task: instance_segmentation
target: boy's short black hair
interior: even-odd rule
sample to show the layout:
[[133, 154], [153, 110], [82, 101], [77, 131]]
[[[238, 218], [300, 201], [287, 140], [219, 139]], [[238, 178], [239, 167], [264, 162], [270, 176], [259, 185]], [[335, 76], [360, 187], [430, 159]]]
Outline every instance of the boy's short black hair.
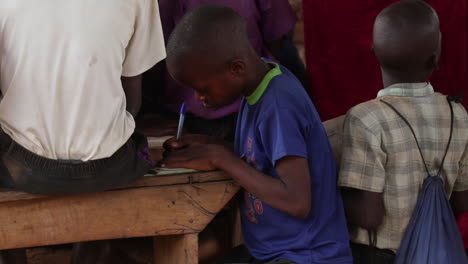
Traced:
[[174, 29], [167, 44], [167, 62], [170, 64], [177, 61], [187, 55], [194, 56], [204, 61], [217, 62], [235, 57], [241, 53], [250, 48], [250, 44], [247, 33], [246, 24], [243, 18], [233, 10], [227, 7], [212, 5], [203, 5], [193, 9], [184, 16]]
[[437, 14], [433, 8], [423, 1], [417, 0], [404, 0], [393, 4], [386, 8], [378, 15], [374, 24], [373, 39], [375, 53], [382, 67], [389, 69], [404, 70], [409, 70], [420, 67], [426, 63], [426, 60], [436, 52], [440, 47], [440, 37], [439, 20]]

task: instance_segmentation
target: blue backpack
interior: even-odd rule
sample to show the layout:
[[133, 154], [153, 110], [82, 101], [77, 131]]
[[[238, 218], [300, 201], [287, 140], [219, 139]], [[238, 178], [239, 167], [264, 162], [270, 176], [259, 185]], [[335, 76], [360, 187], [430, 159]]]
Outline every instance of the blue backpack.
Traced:
[[451, 102], [453, 99], [450, 97], [447, 98], [451, 113], [451, 124], [449, 140], [439, 169], [437, 175], [431, 175], [426, 163], [418, 141], [413, 129], [407, 120], [390, 104], [382, 100], [380, 100], [396, 112], [409, 127], [414, 137], [426, 170], [427, 174], [419, 193], [418, 200], [411, 218], [406, 230], [395, 260], [395, 264], [464, 264], [468, 263], [467, 257], [453, 211], [445, 193], [443, 178], [440, 176], [443, 166], [452, 138], [454, 122], [454, 114]]

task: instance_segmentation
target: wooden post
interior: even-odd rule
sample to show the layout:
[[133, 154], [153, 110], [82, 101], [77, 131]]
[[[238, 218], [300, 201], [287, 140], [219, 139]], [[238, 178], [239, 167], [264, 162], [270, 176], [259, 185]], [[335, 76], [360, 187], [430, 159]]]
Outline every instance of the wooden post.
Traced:
[[154, 264], [198, 264], [198, 233], [191, 234], [175, 235], [159, 236], [154, 237]]

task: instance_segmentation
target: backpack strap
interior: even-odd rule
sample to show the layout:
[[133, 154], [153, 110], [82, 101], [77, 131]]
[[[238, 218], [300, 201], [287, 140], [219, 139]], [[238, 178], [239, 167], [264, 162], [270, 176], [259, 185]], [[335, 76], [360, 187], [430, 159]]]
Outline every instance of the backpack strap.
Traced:
[[[393, 110], [407, 125], [411, 131], [416, 143], [427, 173], [427, 175], [431, 175], [428, 168], [418, 140], [414, 131], [414, 130], [407, 119], [392, 105], [389, 103], [381, 99], [380, 101], [385, 104]], [[451, 118], [450, 133], [447, 145], [439, 168], [436, 176], [440, 176], [447, 155], [452, 139], [454, 123], [454, 114], [453, 107], [451, 103], [453, 100], [451, 96], [447, 97], [447, 101], [449, 105], [451, 114]]]

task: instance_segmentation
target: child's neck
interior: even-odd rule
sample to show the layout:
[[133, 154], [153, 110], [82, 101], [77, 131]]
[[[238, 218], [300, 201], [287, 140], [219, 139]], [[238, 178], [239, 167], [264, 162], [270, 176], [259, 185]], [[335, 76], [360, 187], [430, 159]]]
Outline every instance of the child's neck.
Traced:
[[246, 87], [244, 90], [243, 95], [246, 97], [252, 94], [256, 89], [262, 81], [267, 73], [271, 70], [271, 66], [259, 58], [257, 57], [252, 64], [253, 65], [251, 73], [251, 78], [246, 83]]
[[392, 85], [400, 83], [417, 83], [426, 82], [428, 78], [431, 74], [426, 72], [408, 73], [393, 73], [382, 69], [382, 74], [383, 84], [385, 88], [386, 88]]

